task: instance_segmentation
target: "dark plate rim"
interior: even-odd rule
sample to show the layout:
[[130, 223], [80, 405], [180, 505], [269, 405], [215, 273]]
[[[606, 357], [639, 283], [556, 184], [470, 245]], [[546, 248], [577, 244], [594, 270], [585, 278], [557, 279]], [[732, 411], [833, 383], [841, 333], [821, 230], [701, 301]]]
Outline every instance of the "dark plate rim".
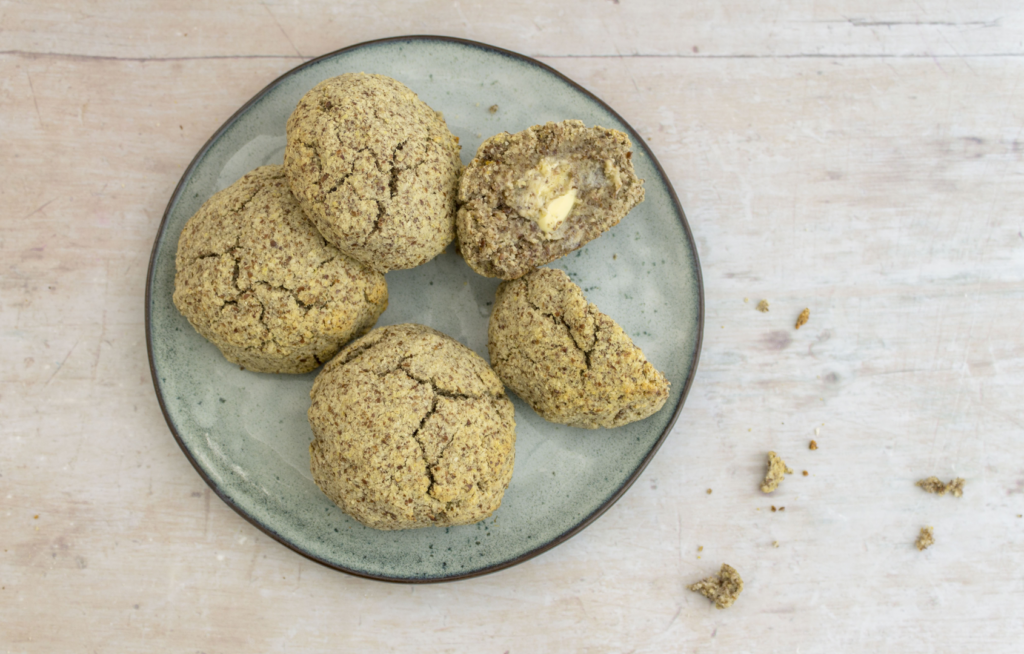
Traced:
[[[705, 300], [702, 276], [695, 240], [676, 192], [660, 163], [634, 128], [603, 100], [555, 69], [530, 57], [495, 46], [461, 38], [436, 35], [407, 35], [366, 41], [319, 56], [285, 72], [261, 90], [231, 115], [200, 149], [182, 175], [169, 200], [156, 233], [148, 267], [145, 300], [145, 322], [148, 359], [155, 392], [167, 425], [186, 457], [200, 476], [222, 501], [259, 530], [295, 552], [326, 567], [363, 578], [389, 582], [418, 584], [448, 582], [480, 576], [509, 568], [541, 554], [563, 543], [583, 530], [614, 505], [639, 477], [661, 447], [680, 415], [698, 368], [704, 330]], [[634, 143], [642, 147], [664, 181], [693, 251], [695, 280], [698, 288], [698, 332], [693, 351], [693, 365], [685, 382], [681, 396], [667, 425], [644, 459], [616, 491], [601, 505], [576, 525], [550, 541], [509, 560], [470, 572], [445, 577], [407, 578], [376, 575], [338, 565], [303, 550], [250, 515], [227, 496], [207, 474], [186, 446], [172, 420], [165, 403], [154, 359], [151, 317], [151, 296], [154, 285], [155, 264], [159, 245], [165, 233], [170, 212], [195, 167], [215, 142], [259, 99], [296, 72], [348, 51], [383, 43], [413, 41], [439, 41], [469, 46], [517, 59], [554, 75], [586, 95], [626, 126]]]

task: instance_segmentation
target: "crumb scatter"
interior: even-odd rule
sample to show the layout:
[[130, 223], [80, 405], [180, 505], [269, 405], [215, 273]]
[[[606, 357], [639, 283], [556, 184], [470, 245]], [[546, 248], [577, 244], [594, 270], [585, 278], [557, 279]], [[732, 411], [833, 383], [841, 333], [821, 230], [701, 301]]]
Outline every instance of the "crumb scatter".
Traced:
[[766, 313], [769, 311], [769, 302], [765, 299], [760, 300], [756, 306], [756, 308], [759, 312]]

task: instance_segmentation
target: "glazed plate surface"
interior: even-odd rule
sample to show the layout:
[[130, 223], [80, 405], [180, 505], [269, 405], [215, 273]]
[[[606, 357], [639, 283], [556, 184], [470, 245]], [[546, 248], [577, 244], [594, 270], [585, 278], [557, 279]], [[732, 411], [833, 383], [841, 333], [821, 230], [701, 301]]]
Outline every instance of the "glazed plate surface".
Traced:
[[[154, 246], [147, 287], [147, 337], [155, 387], [171, 431], [198, 472], [224, 501], [256, 526], [297, 552], [338, 570], [382, 580], [420, 582], [451, 580], [498, 570], [526, 560], [568, 539], [605, 511], [637, 478], [675, 424], [697, 367], [703, 324], [703, 295], [696, 249], [676, 194], [641, 137], [608, 106], [560, 74], [534, 60], [482, 44], [440, 37], [404, 37], [360, 44], [303, 64], [275, 81], [232, 116], [195, 157], [170, 200]], [[471, 526], [381, 532], [366, 528], [342, 512], [317, 489], [310, 474], [308, 446], [312, 435], [306, 416], [314, 373], [298, 376], [252, 373], [226, 361], [215, 347], [197, 334], [172, 304], [177, 239], [185, 223], [208, 198], [257, 166], [282, 163], [286, 120], [301, 96], [321, 80], [347, 72], [379, 73], [400, 80], [443, 116], [462, 145], [462, 163], [468, 163], [483, 140], [501, 131], [516, 132], [536, 124], [573, 118], [626, 132], [633, 142], [635, 170], [645, 180], [646, 200], [607, 234], [551, 265], [565, 270], [599, 309], [615, 319], [673, 384], [667, 405], [651, 418], [613, 430], [583, 430], [547, 423], [514, 395], [517, 436], [514, 476], [498, 511], [485, 521]], [[473, 273], [451, 247], [424, 266], [386, 274], [391, 302], [377, 326], [410, 322], [428, 325], [458, 340], [487, 359], [487, 323], [498, 282]]]

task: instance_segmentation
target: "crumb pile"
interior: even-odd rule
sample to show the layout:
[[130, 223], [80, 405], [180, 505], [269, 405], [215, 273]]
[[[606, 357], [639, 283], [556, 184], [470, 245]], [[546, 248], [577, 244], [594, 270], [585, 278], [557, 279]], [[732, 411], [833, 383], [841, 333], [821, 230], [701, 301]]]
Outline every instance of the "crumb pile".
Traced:
[[799, 329], [808, 322], [810, 314], [809, 308], [805, 308], [799, 315], [796, 321], [795, 325], [795, 329]]
[[933, 476], [920, 480], [915, 484], [927, 492], [940, 495], [944, 495], [948, 492], [958, 498], [962, 496], [965, 482], [963, 478], [956, 478], [945, 484], [940, 481], [937, 477]]
[[793, 474], [793, 471], [785, 463], [774, 451], [770, 451], [767, 458], [768, 469], [763, 482], [760, 488], [763, 493], [770, 493], [776, 490], [783, 479], [785, 474]]
[[919, 551], [922, 551], [934, 544], [933, 528], [929, 526], [921, 528], [919, 534], [917, 541], [916, 539], [915, 545]]
[[719, 573], [689, 586], [689, 590], [700, 593], [713, 602], [717, 609], [724, 609], [733, 605], [743, 589], [743, 582], [737, 571], [727, 564], [723, 563]]

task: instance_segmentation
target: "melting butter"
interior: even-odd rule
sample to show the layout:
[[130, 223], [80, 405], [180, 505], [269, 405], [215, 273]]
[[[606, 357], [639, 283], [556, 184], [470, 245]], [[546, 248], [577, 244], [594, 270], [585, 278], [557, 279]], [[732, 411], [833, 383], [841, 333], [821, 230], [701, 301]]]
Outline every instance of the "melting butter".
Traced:
[[570, 215], [577, 199], [578, 191], [573, 185], [573, 178], [571, 168], [567, 163], [544, 157], [534, 168], [530, 170], [516, 183], [517, 209], [520, 214], [536, 223], [546, 239], [559, 239], [558, 229]]
[[541, 230], [545, 235], [550, 237], [553, 232], [567, 219], [575, 203], [577, 196], [577, 189], [571, 188], [568, 192], [548, 202], [543, 212], [536, 220]]

